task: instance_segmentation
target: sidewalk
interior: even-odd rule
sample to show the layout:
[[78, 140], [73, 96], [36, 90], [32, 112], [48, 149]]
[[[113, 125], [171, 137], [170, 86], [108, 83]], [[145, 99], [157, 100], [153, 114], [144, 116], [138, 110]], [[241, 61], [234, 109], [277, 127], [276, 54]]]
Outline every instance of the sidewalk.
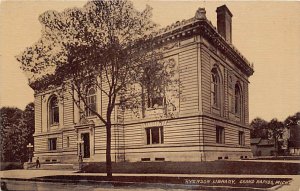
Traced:
[[[182, 178], [186, 181], [178, 184], [179, 185], [190, 185], [197, 186], [198, 181], [203, 181], [216, 179], [217, 180], [225, 180], [230, 181], [230, 179], [235, 180], [245, 180], [260, 179], [264, 180], [277, 179], [283, 179], [290, 178], [293, 180], [287, 185], [277, 185], [271, 186], [266, 190], [277, 190], [284, 191], [293, 190], [298, 191], [300, 187], [300, 175], [240, 175], [218, 174], [220, 175], [212, 174], [128, 174], [114, 173], [113, 176], [117, 177], [121, 177], [121, 179], [126, 179], [130, 180], [131, 177], [134, 180], [141, 179], [141, 177], [154, 177], [157, 179], [165, 179], [167, 185], [169, 180]], [[37, 181], [41, 181], [62, 182], [82, 182], [81, 179], [83, 179], [87, 182], [93, 183], [93, 181], [97, 183], [101, 182], [101, 178], [105, 177], [107, 175], [104, 173], [77, 173], [76, 171], [72, 171], [46, 170], [11, 170], [7, 171], [0, 171], [0, 176], [2, 181], [9, 180]], [[144, 184], [155, 184], [155, 182], [142, 182]], [[55, 176], [60, 178], [48, 179]], [[121, 181], [118, 183], [129, 183]], [[115, 179], [112, 183], [116, 183]], [[134, 181], [130, 183], [134, 185]], [[140, 184], [141, 182], [136, 182]], [[98, 176], [99, 182], [97, 179]]]

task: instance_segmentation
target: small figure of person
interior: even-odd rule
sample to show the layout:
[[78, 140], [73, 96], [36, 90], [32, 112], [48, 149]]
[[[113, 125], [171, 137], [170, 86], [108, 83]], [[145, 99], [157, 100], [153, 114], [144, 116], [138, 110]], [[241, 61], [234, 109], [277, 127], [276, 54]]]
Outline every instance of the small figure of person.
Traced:
[[37, 157], [36, 162], [36, 168], [40, 168], [40, 164], [39, 157]]

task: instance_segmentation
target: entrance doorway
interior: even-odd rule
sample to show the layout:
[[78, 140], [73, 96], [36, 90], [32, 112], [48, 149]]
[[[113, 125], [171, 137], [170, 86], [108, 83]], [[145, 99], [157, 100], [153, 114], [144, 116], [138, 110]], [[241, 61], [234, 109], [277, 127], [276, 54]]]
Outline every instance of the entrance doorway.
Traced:
[[81, 137], [83, 141], [83, 158], [90, 158], [90, 138], [89, 133], [85, 133], [81, 134]]

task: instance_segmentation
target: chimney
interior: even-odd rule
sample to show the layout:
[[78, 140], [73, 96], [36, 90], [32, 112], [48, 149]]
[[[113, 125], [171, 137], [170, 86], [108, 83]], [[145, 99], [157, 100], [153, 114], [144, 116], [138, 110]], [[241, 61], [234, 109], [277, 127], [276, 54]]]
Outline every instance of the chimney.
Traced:
[[232, 43], [232, 16], [233, 16], [229, 9], [228, 9], [226, 5], [222, 5], [216, 9], [217, 15], [217, 29], [219, 34], [223, 36], [228, 43]]

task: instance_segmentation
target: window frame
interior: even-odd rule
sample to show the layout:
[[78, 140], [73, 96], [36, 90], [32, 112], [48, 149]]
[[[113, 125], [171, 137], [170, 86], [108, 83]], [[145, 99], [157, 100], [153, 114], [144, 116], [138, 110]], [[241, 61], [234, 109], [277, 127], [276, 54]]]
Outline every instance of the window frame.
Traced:
[[70, 137], [68, 135], [66, 138], [66, 147], [69, 148], [70, 146]]
[[234, 95], [234, 111], [235, 115], [240, 116], [242, 112], [242, 93], [240, 85], [237, 83], [235, 84]]
[[58, 125], [60, 120], [58, 119], [60, 118], [59, 105], [58, 97], [55, 95], [51, 96], [51, 97], [49, 101], [49, 120], [50, 126], [53, 126]]
[[[164, 130], [163, 126], [156, 126], [154, 127], [149, 127], [145, 128], [146, 140], [146, 145], [155, 145], [164, 144]], [[158, 137], [154, 137], [154, 133], [153, 133], [154, 131]], [[156, 130], [158, 132], [155, 132]]]
[[245, 133], [243, 131], [239, 131], [238, 133], [238, 137], [239, 145], [241, 146], [245, 146]]
[[210, 91], [211, 97], [210, 95], [211, 106], [215, 108], [220, 109], [221, 107], [221, 78], [217, 68], [215, 66], [211, 71], [211, 78]]
[[[146, 95], [147, 95], [146, 104], [146, 108], [149, 109], [156, 109], [163, 108], [165, 105], [165, 101], [166, 103], [165, 98], [164, 93], [163, 91], [165, 90], [160, 90], [156, 89], [152, 91], [156, 92], [152, 94], [151, 95], [148, 91], [150, 90], [147, 90]], [[158, 101], [162, 103], [160, 104], [158, 104], [154, 103], [154, 100], [159, 100], [157, 99], [162, 99]]]
[[220, 126], [216, 126], [216, 143], [219, 144], [225, 144], [225, 128]]
[[[154, 97], [149, 97], [147, 101], [147, 108], [152, 109], [163, 108], [165, 104], [165, 100], [163, 96], [156, 96]], [[161, 102], [161, 104], [156, 104], [159, 102]], [[158, 101], [157, 101], [158, 99], [162, 99]]]
[[51, 151], [56, 151], [57, 149], [57, 138], [48, 138], [48, 150]]
[[[95, 112], [94, 114], [89, 108], [90, 107], [96, 111], [97, 111], [97, 93], [96, 88], [92, 87], [88, 89], [86, 97], [86, 104], [89, 106], [86, 106], [85, 110], [85, 114], [87, 117], [91, 117], [95, 116]], [[91, 94], [92, 89], [93, 91]]]
[[228, 82], [228, 109], [230, 113], [236, 113], [234, 112], [235, 108], [235, 104], [233, 92], [233, 79], [232, 75], [229, 75]]

